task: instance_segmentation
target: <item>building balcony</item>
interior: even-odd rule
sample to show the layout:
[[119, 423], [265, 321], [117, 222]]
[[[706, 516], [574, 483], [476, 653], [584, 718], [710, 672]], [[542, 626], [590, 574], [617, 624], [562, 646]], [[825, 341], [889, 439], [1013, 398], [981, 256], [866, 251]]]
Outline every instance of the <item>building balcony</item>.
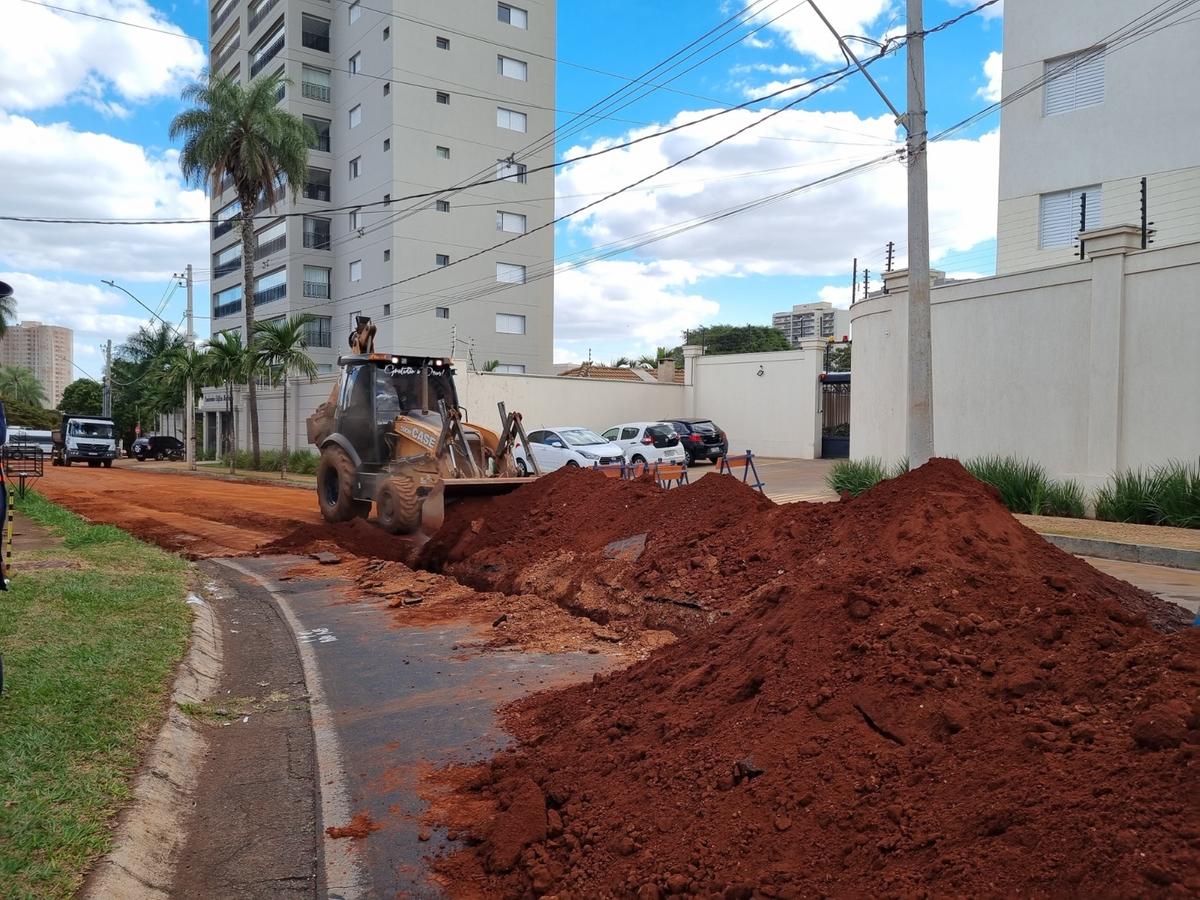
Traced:
[[237, 2], [228, 2], [225, 6], [214, 19], [211, 27], [210, 34], [216, 35], [221, 28], [231, 17], [237, 10]]
[[325, 202], [331, 201], [331, 189], [329, 185], [310, 184], [306, 184], [303, 195], [306, 199]]
[[250, 18], [249, 23], [249, 30], [252, 31], [267, 17], [277, 4], [279, 0], [266, 0], [255, 9]]
[[237, 219], [232, 218], [215, 223], [213, 230], [213, 239], [217, 238], [231, 231]]
[[302, 82], [302, 97], [327, 103], [331, 101], [331, 88], [326, 85], [322, 85], [309, 82]]
[[329, 52], [330, 41], [328, 33], [322, 34], [314, 32], [306, 31], [302, 33], [302, 46], [305, 48], [322, 52]]
[[257, 260], [286, 249], [286, 235], [282, 235], [278, 237], [265, 242], [258, 243], [255, 256]]
[[242, 300], [238, 299], [215, 307], [213, 309], [213, 319], [219, 319], [241, 312], [242, 308]]
[[254, 305], [257, 306], [276, 301], [286, 297], [287, 289], [286, 284], [281, 284], [273, 287], [261, 290], [256, 290], [254, 294]]
[[319, 231], [317, 232], [305, 232], [303, 238], [304, 247], [307, 249], [330, 250], [330, 231]]
[[250, 74], [253, 78], [274, 59], [283, 48], [285, 43], [285, 36], [281, 33], [272, 43], [257, 52], [257, 56], [250, 66]]
[[213, 268], [213, 278], [221, 278], [239, 271], [242, 265], [242, 261], [240, 257], [239, 258], [225, 263], [219, 264]]
[[213, 71], [220, 71], [240, 49], [240, 36], [238, 36], [227, 46], [219, 50], [214, 60], [213, 67]]
[[304, 330], [304, 341], [308, 348], [329, 348], [333, 345], [329, 319], [325, 318], [313, 323], [309, 323]]
[[303, 294], [305, 298], [326, 299], [330, 299], [330, 284], [327, 282], [319, 282], [303, 281]]

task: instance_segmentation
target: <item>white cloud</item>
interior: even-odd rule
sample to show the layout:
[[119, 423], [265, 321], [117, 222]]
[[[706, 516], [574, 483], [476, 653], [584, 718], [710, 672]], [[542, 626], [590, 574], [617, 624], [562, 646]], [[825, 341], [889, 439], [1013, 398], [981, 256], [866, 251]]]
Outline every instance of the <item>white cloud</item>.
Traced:
[[[208, 203], [203, 191], [187, 189], [181, 181], [176, 150], [154, 155], [141, 146], [101, 134], [77, 131], [67, 124], [38, 125], [29, 119], [0, 113], [0, 190], [6, 214], [76, 218], [208, 218]], [[0, 222], [0, 259], [11, 268], [30, 271], [71, 271], [135, 280], [164, 280], [189, 261], [203, 265], [209, 254], [206, 225], [71, 225]]]
[[719, 311], [719, 304], [688, 288], [707, 273], [697, 267], [680, 261], [644, 262], [624, 260], [607, 260], [590, 263], [578, 269], [568, 269], [555, 275], [555, 362], [587, 358], [588, 348], [616, 341], [630, 353], [651, 350], [660, 345], [673, 346], [679, 342], [681, 332], [713, 318]]
[[[25, 110], [45, 108], [76, 99], [108, 115], [127, 116], [127, 107], [112, 100], [114, 96], [133, 104], [159, 97], [177, 95], [181, 86], [198, 75], [208, 60], [196, 41], [48, 9], [37, 4], [13, 2], [5, 6], [4, 66], [0, 68], [0, 109]], [[58, 5], [101, 16], [183, 35], [182, 30], [144, 0], [58, 0]]]
[[[568, 231], [594, 245], [629, 239], [797, 187], [886, 153], [897, 132], [888, 116], [866, 119], [849, 112], [789, 111], [648, 183], [654, 189], [626, 192], [571, 220]], [[705, 273], [826, 276], [847, 272], [852, 257], [881, 260], [886, 242], [904, 243], [906, 232], [905, 169], [895, 162], [649, 245], [637, 252], [648, 258], [681, 260]], [[932, 254], [934, 261], [952, 250], [966, 250], [995, 235], [998, 143], [994, 132], [975, 139], [947, 141], [931, 146], [930, 161]], [[558, 195], [605, 193], [695, 151], [738, 128], [767, 115], [765, 111], [742, 111], [669, 135], [563, 168], [558, 179]], [[559, 213], [575, 208], [581, 201], [562, 200]], [[677, 115], [675, 122], [697, 117], [695, 112]], [[605, 145], [603, 141], [591, 148], [574, 148], [566, 156]], [[869, 146], [842, 146], [839, 141], [865, 143]]]
[[824, 302], [828, 302], [838, 308], [848, 308], [851, 304], [851, 289], [849, 283], [841, 285], [832, 284], [822, 287], [818, 292], [817, 300]]
[[[986, 19], [994, 19], [1003, 17], [1004, 2], [1002, 1], [980, 11], [979, 15]], [[974, 7], [979, 5], [980, 0], [948, 0], [951, 6], [964, 7]]]
[[[47, 278], [25, 272], [0, 272], [0, 279], [13, 286], [19, 321], [35, 320], [47, 324], [66, 326], [74, 330], [74, 355], [76, 364], [93, 376], [100, 376], [103, 363], [103, 354], [100, 348], [106, 339], [113, 339], [115, 349], [127, 336], [149, 321], [149, 314], [141, 318], [125, 314], [126, 300], [124, 296], [99, 285], [82, 284], [68, 280]], [[74, 376], [84, 377], [77, 368]]]
[[997, 102], [1001, 99], [1002, 72], [1003, 68], [1002, 53], [993, 50], [988, 56], [983, 65], [984, 74], [988, 83], [977, 91], [978, 96], [992, 103]]
[[[810, 4], [805, 3], [779, 17], [769, 28], [782, 34], [787, 43], [792, 49], [825, 62], [841, 62], [844, 58], [834, 36], [813, 10]], [[837, 0], [837, 3], [822, 3], [822, 10], [840, 35], [858, 35], [871, 37], [871, 31], [883, 32], [879, 25], [890, 25], [891, 15], [886, 23], [881, 21], [886, 14], [895, 12], [893, 0]], [[774, 18], [777, 13], [769, 9], [749, 21], [758, 23]]]

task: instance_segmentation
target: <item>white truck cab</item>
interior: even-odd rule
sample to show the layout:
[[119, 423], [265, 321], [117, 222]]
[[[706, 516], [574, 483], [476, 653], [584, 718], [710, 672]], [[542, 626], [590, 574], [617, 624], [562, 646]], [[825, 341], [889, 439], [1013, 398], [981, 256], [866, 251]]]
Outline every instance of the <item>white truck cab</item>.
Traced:
[[53, 433], [54, 443], [53, 464], [70, 466], [73, 462], [86, 461], [90, 467], [110, 467], [118, 455], [115, 424], [111, 419], [99, 417], [64, 415], [60, 429]]

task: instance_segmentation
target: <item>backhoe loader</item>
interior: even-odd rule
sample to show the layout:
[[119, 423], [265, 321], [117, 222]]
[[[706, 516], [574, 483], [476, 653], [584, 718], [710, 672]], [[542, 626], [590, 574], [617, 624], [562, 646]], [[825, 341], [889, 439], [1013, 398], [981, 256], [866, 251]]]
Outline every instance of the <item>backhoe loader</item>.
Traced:
[[526, 441], [520, 415], [499, 404], [501, 428], [498, 432], [464, 421], [466, 411], [459, 407], [451, 359], [405, 354], [374, 353], [374, 326], [362, 316], [350, 338], [351, 354], [338, 358], [342, 374], [330, 397], [307, 421], [308, 438], [321, 451], [316, 480], [321, 515], [330, 523], [368, 517], [374, 504], [378, 525], [394, 534], [431, 533], [441, 527], [446, 502], [462, 496], [506, 493], [528, 482], [519, 476], [511, 453], [515, 443]]

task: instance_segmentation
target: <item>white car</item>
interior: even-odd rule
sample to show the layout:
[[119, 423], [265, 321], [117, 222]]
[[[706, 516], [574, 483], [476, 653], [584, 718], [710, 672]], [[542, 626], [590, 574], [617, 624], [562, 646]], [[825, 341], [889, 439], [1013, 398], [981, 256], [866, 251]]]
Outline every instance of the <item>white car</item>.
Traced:
[[606, 440], [594, 432], [580, 426], [557, 426], [528, 432], [528, 447], [518, 445], [514, 450], [514, 457], [517, 468], [523, 476], [533, 471], [526, 453], [532, 453], [542, 474], [564, 467], [592, 467], [596, 465], [615, 465], [623, 462], [624, 458], [621, 447]]
[[615, 426], [602, 433], [602, 437], [620, 446], [623, 450], [626, 458], [631, 465], [639, 466], [645, 464], [664, 463], [675, 464], [687, 462], [686, 453], [672, 424], [664, 422], [636, 422]]

